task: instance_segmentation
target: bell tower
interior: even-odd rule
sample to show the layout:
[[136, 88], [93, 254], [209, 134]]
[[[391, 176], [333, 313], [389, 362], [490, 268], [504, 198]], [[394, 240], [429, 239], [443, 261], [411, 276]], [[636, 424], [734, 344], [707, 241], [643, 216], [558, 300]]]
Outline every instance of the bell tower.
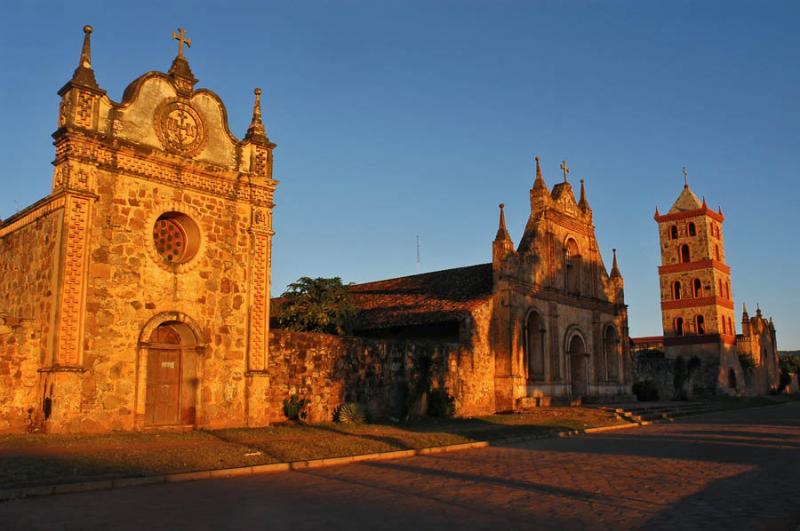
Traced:
[[[735, 353], [736, 335], [734, 321], [734, 306], [730, 278], [730, 267], [726, 264], [722, 227], [725, 218], [720, 210], [712, 211], [704, 200], [700, 201], [685, 181], [683, 189], [669, 211], [663, 215], [656, 209], [654, 218], [659, 227], [661, 262], [659, 272], [665, 353], [669, 357], [709, 356]], [[687, 175], [684, 167], [685, 180]]]

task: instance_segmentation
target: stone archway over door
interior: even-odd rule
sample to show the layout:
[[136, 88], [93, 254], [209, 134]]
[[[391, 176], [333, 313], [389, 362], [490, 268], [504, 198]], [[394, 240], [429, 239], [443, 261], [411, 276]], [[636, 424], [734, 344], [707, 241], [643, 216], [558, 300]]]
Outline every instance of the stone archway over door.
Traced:
[[568, 352], [570, 364], [570, 369], [571, 393], [574, 398], [585, 396], [588, 390], [588, 357], [583, 339], [577, 334], [570, 339], [568, 346]]
[[154, 427], [179, 425], [185, 427], [194, 426], [202, 415], [200, 410], [200, 385], [205, 345], [200, 327], [192, 318], [180, 312], [163, 312], [150, 319], [144, 326], [139, 335], [137, 354], [137, 376], [135, 410], [135, 428], [140, 429]]
[[147, 382], [145, 406], [145, 426], [174, 425], [179, 424], [180, 414], [180, 396], [182, 349], [181, 337], [171, 324], [162, 324], [153, 331], [149, 341], [147, 361]]

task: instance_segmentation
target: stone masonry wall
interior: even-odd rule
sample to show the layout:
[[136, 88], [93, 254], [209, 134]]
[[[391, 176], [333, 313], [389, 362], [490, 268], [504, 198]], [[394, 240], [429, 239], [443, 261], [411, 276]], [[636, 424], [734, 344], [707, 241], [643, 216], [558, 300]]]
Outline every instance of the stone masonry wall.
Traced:
[[39, 367], [39, 334], [31, 321], [14, 319], [0, 316], [0, 432], [24, 432], [34, 425], [35, 419], [40, 414], [39, 380], [37, 371]]
[[53, 296], [55, 289], [56, 264], [59, 230], [63, 216], [63, 209], [57, 207], [57, 203], [53, 201], [48, 204], [40, 205], [0, 224], [0, 316], [36, 322], [39, 354], [48, 351], [47, 341], [51, 334]]
[[28, 210], [0, 225], [0, 431], [25, 431], [32, 421], [41, 416], [41, 402], [38, 370], [44, 361], [52, 334], [53, 312], [53, 300], [59, 228], [63, 213], [57, 202], [47, 201]]
[[456, 399], [456, 415], [468, 415], [493, 412], [485, 410], [480, 393], [476, 396], [470, 363], [465, 357], [471, 355], [457, 344], [425, 341], [395, 341], [333, 336], [325, 334], [292, 332], [273, 329], [270, 333], [270, 381], [266, 401], [273, 421], [284, 420], [283, 401], [293, 395], [309, 400], [307, 421], [316, 422], [332, 420], [336, 407], [345, 402], [356, 402], [366, 405], [370, 415], [377, 417], [400, 416], [405, 407], [409, 388], [418, 378], [419, 358], [430, 358], [432, 388], [444, 388]]

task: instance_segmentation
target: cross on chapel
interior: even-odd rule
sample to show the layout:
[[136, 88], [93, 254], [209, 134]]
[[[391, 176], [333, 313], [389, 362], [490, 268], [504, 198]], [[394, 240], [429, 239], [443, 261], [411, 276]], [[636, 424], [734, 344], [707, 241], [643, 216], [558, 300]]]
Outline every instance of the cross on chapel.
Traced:
[[178, 28], [178, 33], [174, 32], [172, 33], [172, 37], [174, 40], [178, 40], [179, 44], [178, 56], [181, 57], [183, 56], [183, 48], [184, 44], [191, 48], [192, 40], [186, 37], [186, 32], [184, 28]]
[[566, 184], [567, 180], [567, 177], [570, 172], [570, 170], [567, 165], [567, 161], [565, 160], [561, 162], [560, 168], [562, 169], [564, 181]]

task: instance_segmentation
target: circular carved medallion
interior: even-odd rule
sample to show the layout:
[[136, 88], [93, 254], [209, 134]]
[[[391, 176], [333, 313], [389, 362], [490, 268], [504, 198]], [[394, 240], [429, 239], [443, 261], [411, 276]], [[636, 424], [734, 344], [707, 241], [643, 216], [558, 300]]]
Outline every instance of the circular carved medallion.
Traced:
[[205, 128], [199, 113], [187, 103], [173, 100], [161, 104], [156, 110], [154, 118], [156, 134], [165, 149], [187, 155], [192, 155], [201, 149], [205, 142]]

